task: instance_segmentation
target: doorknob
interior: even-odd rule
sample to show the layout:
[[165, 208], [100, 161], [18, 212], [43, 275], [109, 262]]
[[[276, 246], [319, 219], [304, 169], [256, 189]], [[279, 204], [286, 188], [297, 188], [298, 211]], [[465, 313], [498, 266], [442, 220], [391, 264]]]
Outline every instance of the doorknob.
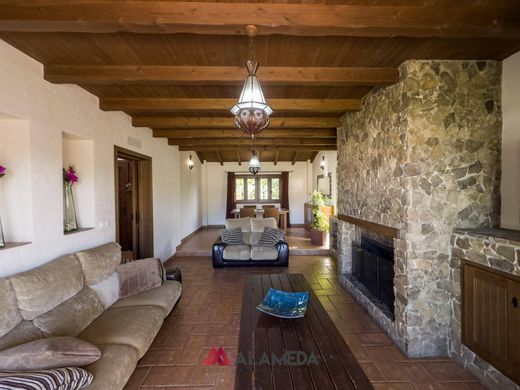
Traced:
[[518, 300], [516, 296], [512, 298], [512, 304], [514, 308], [518, 308]]

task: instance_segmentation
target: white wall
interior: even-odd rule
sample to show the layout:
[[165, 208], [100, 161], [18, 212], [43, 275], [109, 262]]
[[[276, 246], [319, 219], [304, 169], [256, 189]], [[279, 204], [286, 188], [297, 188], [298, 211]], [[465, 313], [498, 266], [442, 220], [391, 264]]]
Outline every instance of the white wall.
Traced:
[[[201, 178], [201, 165], [198, 158], [194, 152], [181, 152], [180, 162], [181, 184], [181, 203], [182, 207], [181, 211], [182, 219], [181, 230], [182, 238], [184, 238], [202, 226], [202, 192], [201, 187], [202, 183]], [[188, 170], [187, 162], [191, 154], [194, 165], [192, 170]]]
[[502, 197], [501, 212], [501, 227], [520, 230], [520, 51], [503, 61], [502, 92], [503, 129], [502, 138], [502, 176], [501, 193]]
[[[202, 189], [203, 187], [203, 220], [204, 225], [224, 225], [226, 217], [227, 171], [248, 173], [247, 162], [243, 162], [241, 167], [236, 163], [226, 163], [222, 166], [218, 163], [210, 163], [206, 162], [203, 166]], [[289, 204], [291, 212], [290, 220], [292, 224], [303, 224], [304, 203], [308, 200], [308, 195], [312, 190], [312, 183], [309, 181], [312, 174], [312, 164], [309, 162], [296, 162], [294, 166], [289, 162], [280, 162], [275, 167], [274, 163], [264, 162], [262, 165], [262, 171], [276, 172], [289, 171]]]
[[332, 188], [332, 198], [331, 200], [336, 212], [337, 204], [337, 177], [336, 173], [337, 167], [337, 151], [320, 151], [318, 155], [313, 162], [312, 188], [315, 190], [317, 189], [317, 176], [323, 174], [323, 170], [320, 169], [320, 164], [324, 155], [327, 166], [328, 170], [331, 174]]
[[[23, 174], [32, 189], [30, 199], [32, 227], [32, 244], [17, 248], [0, 250], [0, 276], [5, 276], [37, 266], [57, 256], [115, 240], [114, 144], [153, 157], [154, 245], [155, 255], [164, 259], [172, 255], [181, 238], [180, 155], [177, 148], [168, 146], [166, 139], [153, 139], [148, 128], [133, 128], [129, 117], [122, 113], [101, 111], [98, 107], [98, 99], [75, 85], [53, 85], [43, 80], [43, 69], [42, 65], [0, 40], [0, 113], [28, 121], [30, 144], [30, 169], [15, 164], [9, 168], [13, 177]], [[95, 225], [93, 230], [65, 236], [62, 223], [62, 131], [94, 141], [94, 177], [93, 184], [95, 196], [94, 209]], [[22, 221], [4, 221], [4, 231], [20, 230]], [[18, 209], [21, 205], [9, 199], [9, 204], [2, 202], [1, 207]], [[10, 185], [10, 181], [3, 177], [1, 186]], [[28, 148], [24, 147], [19, 153], [26, 153]], [[1, 150], [12, 146], [3, 144]]]

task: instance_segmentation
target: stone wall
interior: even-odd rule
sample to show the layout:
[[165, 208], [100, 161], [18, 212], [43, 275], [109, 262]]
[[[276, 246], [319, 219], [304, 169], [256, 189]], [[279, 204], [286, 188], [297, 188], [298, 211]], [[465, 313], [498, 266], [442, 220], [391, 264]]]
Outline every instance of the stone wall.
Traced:
[[[408, 61], [400, 67], [400, 82], [392, 86], [375, 90], [365, 98], [362, 112], [345, 114], [338, 136], [338, 212], [347, 215], [400, 229], [400, 238], [395, 241], [395, 330], [386, 329], [390, 335], [395, 334], [398, 342], [409, 356], [439, 356], [448, 354], [451, 313], [449, 309], [449, 256], [450, 236], [454, 228], [492, 226], [498, 223], [499, 203], [501, 114], [500, 105], [500, 63], [492, 61]], [[354, 228], [343, 222], [339, 228], [339, 247], [347, 249], [338, 251], [341, 273], [350, 273], [349, 242], [354, 239]]]
[[462, 344], [461, 317], [461, 260], [467, 260], [509, 273], [520, 276], [520, 232], [514, 232], [492, 229], [487, 230], [472, 231], [456, 230], [452, 237], [452, 253], [450, 278], [451, 286], [451, 305], [452, 315], [450, 349], [450, 356], [458, 361], [490, 389], [513, 390], [520, 390], [519, 386]]

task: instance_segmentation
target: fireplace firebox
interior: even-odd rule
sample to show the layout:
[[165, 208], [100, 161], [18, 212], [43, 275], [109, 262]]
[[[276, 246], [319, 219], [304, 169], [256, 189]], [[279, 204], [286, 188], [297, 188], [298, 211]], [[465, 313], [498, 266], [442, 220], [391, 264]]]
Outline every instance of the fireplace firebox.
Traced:
[[363, 235], [360, 242], [353, 242], [353, 254], [352, 271], [353, 275], [370, 293], [369, 299], [376, 301], [373, 303], [383, 304], [387, 309], [393, 321], [394, 319], [394, 302], [395, 298], [394, 293], [394, 248]]

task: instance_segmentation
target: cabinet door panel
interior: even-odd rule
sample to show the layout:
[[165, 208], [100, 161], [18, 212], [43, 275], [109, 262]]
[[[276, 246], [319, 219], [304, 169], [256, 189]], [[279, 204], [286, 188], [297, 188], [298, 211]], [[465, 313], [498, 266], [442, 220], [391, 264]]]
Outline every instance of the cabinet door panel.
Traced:
[[502, 371], [509, 371], [508, 324], [508, 311], [509, 307], [508, 280], [505, 278], [487, 271], [465, 264], [464, 269], [464, 284], [463, 307], [464, 313], [463, 320], [464, 342], [469, 348]]
[[[510, 362], [509, 366], [512, 379], [519, 383], [520, 383], [520, 282], [510, 280], [509, 283], [509, 338], [509, 358]], [[513, 301], [516, 297], [516, 303]]]

